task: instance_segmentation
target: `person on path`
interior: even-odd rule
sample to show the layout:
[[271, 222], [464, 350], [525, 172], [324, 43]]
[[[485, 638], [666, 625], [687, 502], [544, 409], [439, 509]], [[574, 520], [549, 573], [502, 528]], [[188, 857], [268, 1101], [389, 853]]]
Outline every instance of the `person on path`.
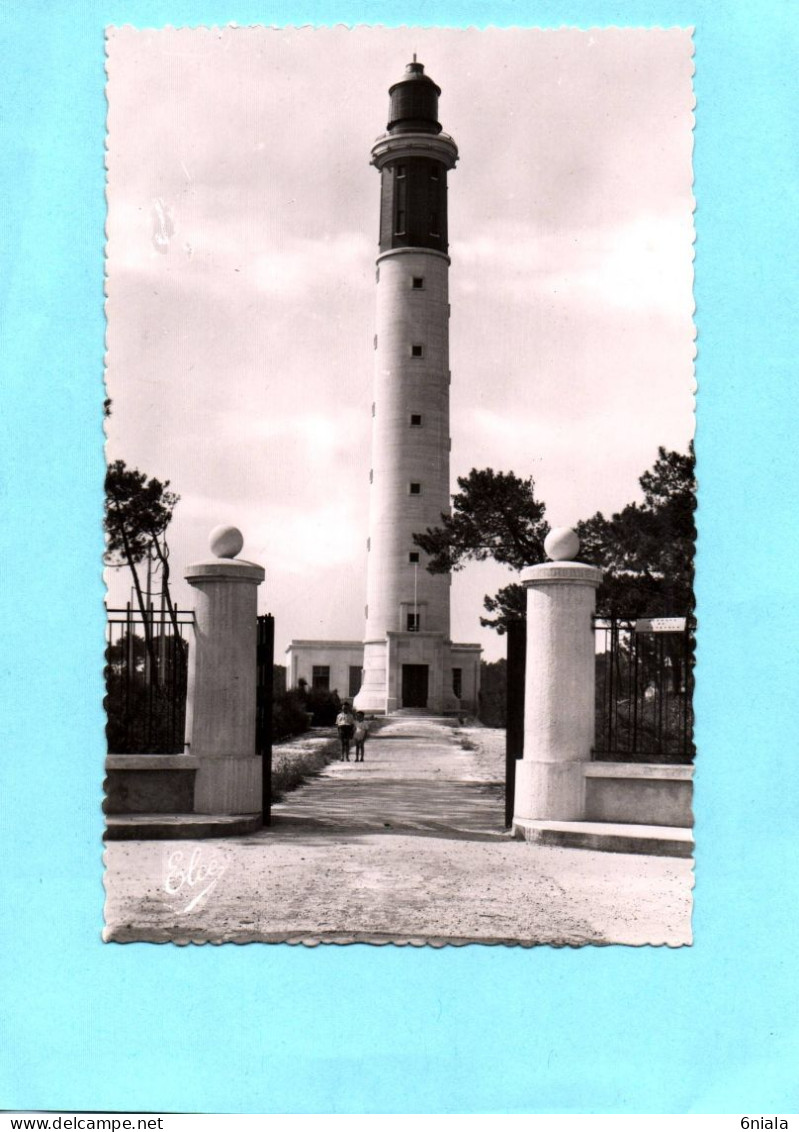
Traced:
[[365, 743], [368, 737], [369, 731], [369, 727], [363, 712], [356, 712], [354, 733], [355, 749], [355, 761], [364, 762], [364, 753]]
[[350, 708], [349, 704], [345, 702], [336, 718], [336, 726], [338, 731], [341, 747], [341, 759], [349, 761], [350, 744], [352, 739], [355, 728], [355, 720]]

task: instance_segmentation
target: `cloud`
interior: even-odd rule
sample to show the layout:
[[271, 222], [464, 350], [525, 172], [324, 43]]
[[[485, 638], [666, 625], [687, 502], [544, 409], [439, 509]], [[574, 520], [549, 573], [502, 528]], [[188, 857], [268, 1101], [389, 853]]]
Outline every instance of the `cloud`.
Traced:
[[565, 229], [556, 235], [528, 227], [510, 229], [500, 221], [486, 227], [467, 240], [453, 242], [452, 255], [459, 268], [457, 285], [464, 294], [482, 293], [499, 294], [514, 302], [530, 303], [537, 295], [568, 301], [572, 299], [620, 308], [633, 315], [650, 309], [674, 316], [690, 314], [693, 308], [691, 259], [685, 255], [694, 234], [690, 218], [684, 214], [666, 215], [642, 214], [620, 226], [607, 229]]
[[251, 441], [284, 442], [297, 449], [297, 458], [303, 462], [322, 465], [337, 461], [342, 454], [351, 451], [354, 445], [367, 442], [369, 430], [366, 413], [342, 407], [329, 415], [311, 411], [288, 413], [280, 416], [231, 414], [223, 414], [220, 424], [238, 444]]
[[367, 284], [372, 247], [363, 232], [343, 232], [320, 240], [301, 238], [291, 238], [268, 252], [255, 257], [251, 266], [252, 276], [257, 290], [268, 294], [278, 302], [294, 303], [299, 299], [311, 299], [316, 291], [339, 291], [355, 288], [361, 289]]
[[264, 512], [265, 527], [275, 533], [267, 549], [271, 568], [277, 572], [292, 575], [307, 576], [315, 572], [320, 579], [328, 567], [337, 567], [365, 554], [365, 537], [363, 523], [355, 514], [351, 502], [338, 499], [300, 512], [293, 508], [274, 506], [267, 507]]
[[192, 545], [195, 558], [208, 557], [207, 535], [212, 525], [231, 524], [240, 527], [246, 539], [243, 557], [250, 556], [268, 566], [269, 570], [280, 574], [306, 576], [315, 571], [346, 564], [362, 557], [366, 536], [364, 523], [352, 499], [335, 497], [315, 504], [299, 504], [293, 500], [283, 503], [246, 499], [232, 501], [228, 496], [218, 497], [196, 494], [181, 496], [169, 537]]
[[109, 223], [107, 253], [111, 269], [111, 287], [116, 287], [127, 275], [172, 281], [185, 290], [199, 289], [221, 297], [235, 289], [240, 294], [248, 289], [268, 296], [273, 303], [296, 305], [298, 299], [313, 300], [318, 293], [338, 294], [356, 290], [362, 293], [371, 279], [373, 246], [362, 231], [342, 231], [313, 238], [288, 231], [270, 232], [267, 218], [204, 216], [191, 202], [158, 198], [140, 202], [114, 201], [113, 222]]

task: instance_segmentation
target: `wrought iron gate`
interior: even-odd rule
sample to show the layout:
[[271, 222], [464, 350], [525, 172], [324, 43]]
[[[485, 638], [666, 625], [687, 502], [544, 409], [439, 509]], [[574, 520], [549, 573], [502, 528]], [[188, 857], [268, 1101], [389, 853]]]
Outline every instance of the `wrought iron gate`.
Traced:
[[597, 677], [596, 734], [592, 758], [632, 762], [690, 763], [694, 756], [692, 699], [693, 695], [694, 633], [691, 618], [660, 617], [635, 620], [599, 619], [595, 620]]
[[506, 773], [505, 796], [505, 824], [508, 829], [512, 825], [515, 801], [516, 762], [523, 757], [526, 654], [526, 619], [508, 622], [507, 635], [506, 700]]
[[272, 723], [273, 678], [274, 656], [274, 617], [268, 614], [257, 617], [256, 682], [256, 734], [255, 739], [256, 753], [262, 757], [262, 803], [263, 825], [268, 826], [271, 822]]

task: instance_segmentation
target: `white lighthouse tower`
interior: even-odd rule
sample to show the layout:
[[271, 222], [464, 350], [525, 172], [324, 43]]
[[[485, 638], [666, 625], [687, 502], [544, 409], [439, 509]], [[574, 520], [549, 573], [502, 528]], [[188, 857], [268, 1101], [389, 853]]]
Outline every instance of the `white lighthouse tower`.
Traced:
[[449, 300], [448, 295], [447, 176], [458, 160], [457, 147], [438, 122], [439, 88], [414, 58], [399, 81], [390, 88], [389, 126], [372, 147], [372, 161], [381, 175], [380, 241], [376, 277], [377, 304], [367, 580], [366, 626], [362, 684], [354, 706], [368, 712], [388, 712], [404, 707], [443, 712], [458, 711], [462, 700], [476, 704], [479, 675], [479, 645], [453, 646], [450, 637], [450, 576], [427, 573], [424, 553], [414, 545], [413, 534], [437, 525], [450, 506], [449, 448]]

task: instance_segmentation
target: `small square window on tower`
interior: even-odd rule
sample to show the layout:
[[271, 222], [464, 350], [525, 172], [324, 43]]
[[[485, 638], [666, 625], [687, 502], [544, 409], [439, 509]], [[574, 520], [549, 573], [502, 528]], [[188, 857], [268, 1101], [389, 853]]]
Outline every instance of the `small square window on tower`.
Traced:
[[411, 344], [411, 356], [415, 358], [422, 358], [424, 354], [424, 347], [420, 344]]
[[418, 290], [424, 289], [424, 277], [412, 277], [412, 288]]
[[396, 172], [396, 178], [404, 178], [406, 174], [406, 169], [404, 165], [400, 164], [395, 166]]
[[418, 632], [420, 629], [420, 615], [417, 613], [409, 612], [407, 615], [407, 631], [412, 632]]
[[420, 561], [420, 556], [419, 552], [415, 551], [411, 551], [409, 554], [409, 564], [418, 564]]
[[420, 482], [411, 481], [409, 485], [409, 495], [422, 495], [422, 486]]
[[410, 418], [410, 427], [422, 427], [423, 421], [422, 414], [416, 413], [411, 413]]

